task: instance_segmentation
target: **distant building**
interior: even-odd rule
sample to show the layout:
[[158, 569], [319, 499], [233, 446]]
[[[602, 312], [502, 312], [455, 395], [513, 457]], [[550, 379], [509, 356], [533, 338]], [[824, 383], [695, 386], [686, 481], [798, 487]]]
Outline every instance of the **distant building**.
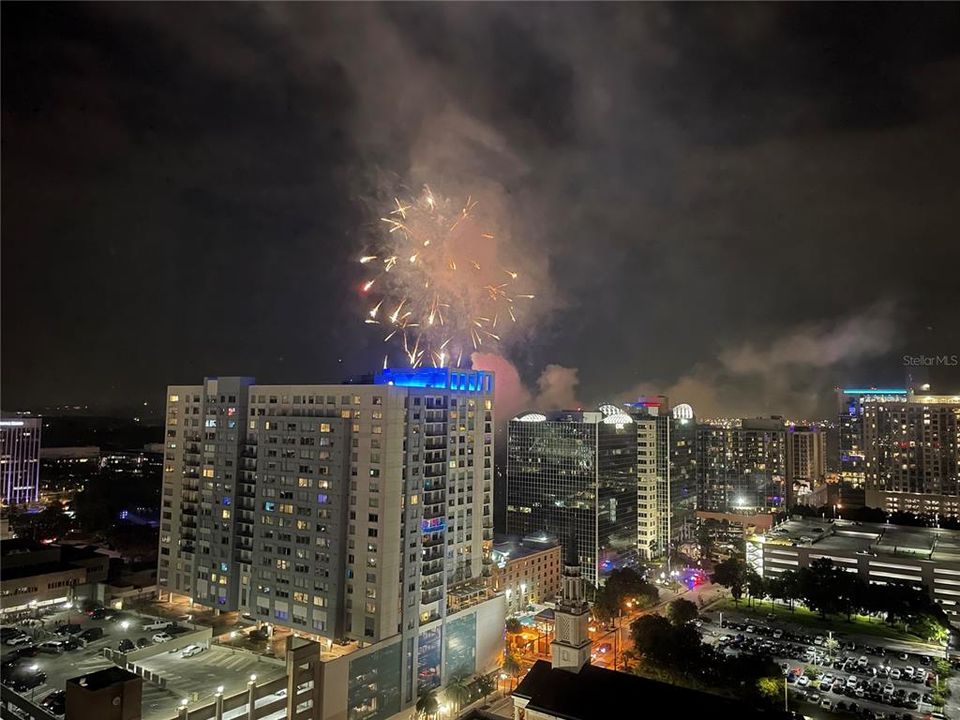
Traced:
[[789, 425], [785, 434], [786, 494], [786, 506], [791, 507], [803, 496], [812, 492], [824, 484], [826, 472], [826, 458], [825, 435], [817, 425], [805, 426]]
[[785, 476], [786, 466], [784, 421], [781, 417], [743, 419], [731, 424], [712, 423], [700, 425], [697, 430], [697, 467], [698, 509], [716, 511], [766, 509], [782, 506], [786, 501]]
[[839, 479], [848, 483], [853, 487], [863, 487], [865, 480], [865, 448], [863, 419], [865, 403], [898, 404], [906, 401], [907, 392], [906, 388], [879, 389], [859, 388], [846, 388], [838, 390], [839, 419], [838, 426], [839, 452]]
[[42, 423], [38, 418], [5, 418], [0, 421], [0, 501], [6, 505], [20, 505], [38, 502], [39, 497], [39, 461]]
[[638, 499], [637, 454], [638, 431], [631, 416], [615, 406], [605, 406], [596, 411], [525, 412], [511, 419], [508, 426], [507, 471], [507, 533], [524, 536], [544, 531], [562, 538], [574, 533], [583, 576], [596, 585], [606, 569], [637, 561], [637, 507]]
[[0, 616], [7, 617], [30, 612], [52, 605], [83, 599], [96, 599], [102, 583], [106, 582], [111, 558], [90, 548], [39, 544], [25, 538], [0, 541], [0, 560], [3, 570], [0, 580]]
[[638, 551], [641, 559], [648, 560], [665, 557], [671, 548], [675, 550], [683, 543], [692, 539], [695, 530], [696, 490], [696, 421], [691, 405], [681, 404], [671, 410], [665, 395], [642, 399], [627, 406], [637, 426], [638, 528]]
[[561, 557], [561, 546], [556, 536], [540, 533], [522, 538], [522, 542], [514, 539], [496, 538], [492, 550], [492, 588], [506, 595], [508, 612], [518, 612], [530, 604], [554, 603], [560, 591]]
[[960, 517], [960, 395], [916, 394], [912, 390], [903, 401], [874, 400], [863, 404], [864, 463], [867, 505], [891, 512], [902, 512], [945, 517]]
[[775, 514], [767, 512], [729, 512], [697, 511], [698, 535], [702, 545], [712, 546], [714, 556], [724, 558], [736, 555], [742, 557], [745, 539], [755, 534], [761, 534], [771, 529], [774, 522]]
[[881, 584], [892, 581], [904, 581], [918, 588], [925, 587], [933, 599], [954, 617], [960, 616], [960, 531], [836, 520], [798, 518], [781, 523], [767, 532], [747, 539], [747, 561], [756, 572], [766, 578], [775, 578], [785, 571], [808, 567], [815, 559], [828, 558], [837, 566], [855, 573], [865, 582]]

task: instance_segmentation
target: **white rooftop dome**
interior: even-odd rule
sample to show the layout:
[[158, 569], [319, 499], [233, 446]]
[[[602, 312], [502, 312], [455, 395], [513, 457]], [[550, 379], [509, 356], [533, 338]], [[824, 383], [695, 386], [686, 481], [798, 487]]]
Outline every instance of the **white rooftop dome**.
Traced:
[[528, 413], [515, 417], [516, 421], [524, 422], [542, 422], [546, 421], [546, 416], [542, 414], [538, 413]]
[[674, 407], [672, 412], [674, 419], [681, 420], [692, 420], [694, 417], [693, 407], [689, 404], [683, 403], [685, 404], [680, 404]]

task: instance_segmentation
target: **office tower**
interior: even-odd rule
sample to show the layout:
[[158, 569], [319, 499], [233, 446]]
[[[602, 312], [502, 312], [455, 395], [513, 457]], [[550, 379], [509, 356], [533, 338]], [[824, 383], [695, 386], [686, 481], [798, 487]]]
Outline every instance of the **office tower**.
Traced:
[[866, 505], [892, 512], [904, 512], [952, 517], [960, 515], [960, 395], [918, 394], [911, 390], [905, 398], [871, 400], [863, 404], [864, 468], [866, 488]]
[[576, 536], [576, 550], [584, 578], [595, 585], [602, 579], [602, 572], [636, 559], [637, 545], [637, 431], [632, 417], [614, 406], [605, 406], [598, 411], [562, 411], [545, 414], [533, 412], [522, 413], [509, 421], [507, 456], [507, 533], [523, 536], [542, 531], [562, 537]]
[[865, 404], [874, 402], [891, 403], [905, 402], [908, 392], [905, 388], [889, 389], [845, 388], [838, 391], [839, 419], [838, 427], [839, 433], [839, 479], [856, 488], [863, 488], [865, 479], [863, 417]]
[[792, 507], [802, 496], [807, 495], [824, 482], [826, 473], [826, 461], [825, 434], [815, 425], [804, 426], [790, 425], [785, 435], [786, 487], [787, 507]]
[[697, 456], [696, 467], [698, 491], [698, 505], [701, 510], [720, 511], [768, 508], [782, 505], [784, 501], [785, 447], [785, 427], [781, 417], [742, 419], [726, 425], [712, 424], [699, 426], [697, 430]]
[[0, 421], [0, 499], [4, 505], [18, 505], [37, 502], [39, 498], [39, 459], [42, 423], [40, 419], [19, 419], [9, 418]]
[[441, 682], [441, 654], [453, 602], [459, 610], [486, 600], [484, 578], [492, 526], [493, 376], [487, 372], [445, 369], [387, 370], [352, 383], [324, 385], [257, 385], [252, 378], [208, 378], [199, 386], [170, 386], [168, 396], [158, 584], [164, 592], [185, 595], [208, 607], [251, 611], [256, 618], [329, 641], [343, 639], [374, 643], [401, 634], [403, 643], [390, 651], [403, 663], [403, 703]]

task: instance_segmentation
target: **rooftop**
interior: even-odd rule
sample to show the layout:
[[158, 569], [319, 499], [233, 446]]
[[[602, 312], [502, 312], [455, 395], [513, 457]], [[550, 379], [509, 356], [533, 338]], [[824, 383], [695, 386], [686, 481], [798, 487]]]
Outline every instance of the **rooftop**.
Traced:
[[100, 690], [116, 684], [138, 679], [137, 675], [119, 667], [110, 667], [85, 675], [68, 679], [67, 683], [74, 684], [92, 691]]
[[514, 695], [528, 700], [527, 708], [569, 720], [599, 720], [623, 716], [626, 699], [655, 698], [658, 707], [681, 708], [684, 716], [755, 718], [782, 717], [782, 712], [764, 710], [727, 698], [587, 664], [577, 673], [562, 669], [554, 669], [549, 661], [538, 660], [517, 688]]
[[766, 541], [794, 545], [809, 545], [823, 551], [848, 552], [894, 557], [911, 557], [942, 562], [960, 562], [960, 531], [936, 528], [904, 526], [880, 523], [864, 523], [842, 520], [834, 521], [816, 518], [797, 518], [783, 522], [765, 535]]

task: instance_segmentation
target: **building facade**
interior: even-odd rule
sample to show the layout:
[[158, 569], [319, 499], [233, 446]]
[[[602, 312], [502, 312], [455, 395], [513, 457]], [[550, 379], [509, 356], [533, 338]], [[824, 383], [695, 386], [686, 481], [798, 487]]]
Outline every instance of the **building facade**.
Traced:
[[486, 601], [492, 536], [493, 373], [449, 369], [389, 370], [341, 385], [259, 385], [251, 378], [208, 378], [200, 385], [168, 387], [158, 583], [161, 591], [187, 596], [201, 604], [222, 610], [247, 610], [261, 621], [284, 626], [326, 642], [342, 640], [376, 644], [391, 639], [404, 664], [400, 701], [404, 707], [422, 691], [440, 684], [450, 594]]
[[781, 417], [745, 419], [726, 424], [704, 424], [697, 428], [697, 459], [696, 463], [698, 506], [701, 510], [720, 511], [770, 508], [781, 506], [785, 501], [785, 426]]
[[866, 403], [878, 402], [886, 404], [902, 403], [906, 400], [907, 392], [906, 388], [878, 389], [856, 388], [845, 388], [838, 391], [839, 420], [838, 424], [839, 446], [839, 479], [855, 488], [863, 488], [865, 481], [865, 448], [863, 416]]
[[519, 612], [531, 604], [554, 603], [560, 591], [561, 557], [561, 547], [557, 538], [546, 533], [540, 533], [524, 538], [520, 541], [507, 538], [496, 540], [492, 550], [492, 587], [495, 592], [503, 592], [506, 598], [508, 612]]
[[881, 399], [863, 403], [864, 464], [866, 489], [865, 505], [889, 511], [948, 517], [960, 517], [960, 395], [942, 395], [920, 394], [910, 391], [904, 400], [893, 402]]
[[786, 507], [791, 507], [823, 484], [826, 474], [826, 460], [825, 435], [817, 425], [802, 426], [790, 425], [785, 432], [786, 494]]
[[42, 423], [40, 419], [32, 418], [12, 418], [0, 420], [0, 494], [0, 502], [5, 505], [20, 505], [38, 502], [39, 497], [39, 481], [41, 433]]
[[814, 560], [827, 558], [836, 566], [856, 574], [865, 582], [879, 584], [895, 581], [908, 583], [917, 588], [926, 588], [930, 595], [954, 620], [960, 616], [960, 531], [836, 520], [796, 519], [781, 523], [765, 533], [748, 538], [746, 545], [747, 562], [755, 572], [768, 579], [777, 577], [785, 571], [809, 567]]
[[637, 431], [632, 417], [616, 407], [606, 406], [599, 411], [563, 411], [546, 414], [531, 412], [521, 414], [509, 421], [507, 456], [507, 533], [524, 536], [543, 531], [563, 538], [575, 535], [584, 578], [594, 584], [600, 582], [604, 571], [634, 561], [637, 554]]

